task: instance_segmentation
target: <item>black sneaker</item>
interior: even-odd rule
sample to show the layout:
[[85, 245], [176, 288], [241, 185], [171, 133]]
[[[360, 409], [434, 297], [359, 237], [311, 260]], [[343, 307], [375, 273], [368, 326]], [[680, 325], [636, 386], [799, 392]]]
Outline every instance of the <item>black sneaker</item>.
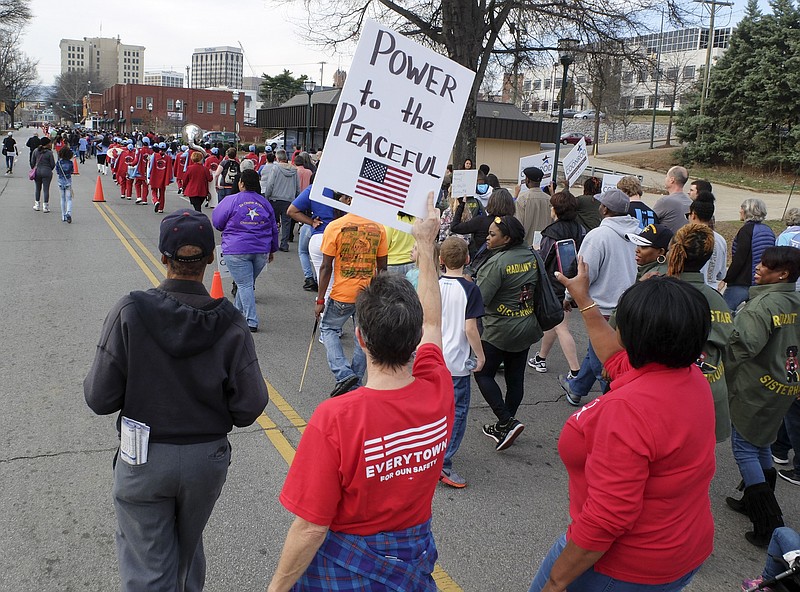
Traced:
[[313, 277], [305, 278], [303, 286], [304, 291], [314, 291], [314, 292], [318, 291], [318, 286], [316, 282]]
[[496, 447], [497, 451], [505, 450], [512, 445], [519, 434], [523, 431], [525, 426], [516, 419], [513, 418], [505, 424], [496, 426], [502, 435], [502, 436]]
[[329, 397], [335, 397], [346, 393], [353, 389], [357, 385], [359, 381], [359, 377], [355, 375], [352, 375], [338, 382], [337, 382], [334, 388], [330, 393]]
[[482, 429], [483, 434], [493, 439], [497, 445], [499, 443], [501, 438], [501, 434], [497, 427], [497, 424], [485, 424]]
[[795, 485], [800, 485], [800, 473], [794, 469], [783, 469], [778, 471], [778, 475], [783, 479]]

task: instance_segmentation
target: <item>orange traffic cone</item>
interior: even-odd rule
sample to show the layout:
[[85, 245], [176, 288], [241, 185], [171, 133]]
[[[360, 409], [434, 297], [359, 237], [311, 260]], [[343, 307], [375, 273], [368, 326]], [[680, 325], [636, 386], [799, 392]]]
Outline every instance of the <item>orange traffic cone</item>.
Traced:
[[79, 171], [78, 162], [76, 157], [73, 157], [73, 175], [80, 175]]
[[216, 299], [225, 297], [222, 285], [220, 271], [215, 271], [213, 276], [211, 289], [210, 294], [211, 297]]
[[92, 202], [105, 202], [104, 194], [100, 177], [98, 176], [97, 178], [94, 196]]

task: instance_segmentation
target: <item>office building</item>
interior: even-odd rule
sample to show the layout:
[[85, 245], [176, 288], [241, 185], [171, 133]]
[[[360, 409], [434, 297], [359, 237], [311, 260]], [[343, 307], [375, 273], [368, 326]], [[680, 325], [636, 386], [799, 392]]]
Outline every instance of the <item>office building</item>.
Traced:
[[[85, 38], [81, 40], [69, 39], [60, 40], [61, 60], [61, 74], [74, 71], [87, 73], [96, 84], [106, 87], [116, 84], [139, 84], [143, 83], [144, 65], [144, 46], [122, 44], [119, 38]], [[102, 90], [96, 87], [92, 90]]]
[[195, 49], [192, 58], [190, 88], [226, 87], [231, 88], [242, 88], [243, 76], [243, 54], [240, 48], [221, 46]]
[[144, 75], [144, 85], [174, 87], [184, 87], [184, 76], [180, 72], [160, 70], [162, 71], [146, 71]]

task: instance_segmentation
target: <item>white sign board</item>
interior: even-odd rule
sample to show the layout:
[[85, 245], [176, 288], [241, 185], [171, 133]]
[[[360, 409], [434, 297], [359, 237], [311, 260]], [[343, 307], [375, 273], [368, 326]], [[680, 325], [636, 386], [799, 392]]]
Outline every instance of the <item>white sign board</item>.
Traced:
[[[354, 213], [385, 225], [408, 231], [411, 227], [397, 218], [398, 211], [420, 217], [427, 215], [427, 193], [438, 194], [474, 77], [474, 72], [368, 18], [365, 23], [331, 126], [324, 152], [310, 195], [311, 200]], [[348, 206], [333, 199], [336, 192], [350, 196], [353, 202]]]
[[565, 177], [567, 181], [567, 187], [571, 187], [578, 179], [588, 165], [588, 156], [585, 138], [583, 137], [575, 145], [568, 155], [563, 160], [563, 165]]
[[219, 271], [221, 277], [231, 277], [230, 271], [227, 267], [222, 250], [222, 246], [218, 244], [215, 248], [216, 253], [217, 271]]
[[622, 179], [624, 175], [608, 174], [603, 175], [601, 192], [605, 192], [609, 189], [616, 188], [618, 182]]
[[555, 157], [555, 152], [554, 150], [520, 158], [519, 167], [519, 179], [524, 185], [525, 177], [522, 171], [526, 168], [532, 166], [541, 169], [544, 175], [540, 185], [542, 187], [550, 185], [553, 171], [553, 164]]
[[453, 175], [451, 189], [451, 195], [454, 197], [470, 197], [476, 195], [476, 190], [478, 171], [476, 170], [454, 170]]

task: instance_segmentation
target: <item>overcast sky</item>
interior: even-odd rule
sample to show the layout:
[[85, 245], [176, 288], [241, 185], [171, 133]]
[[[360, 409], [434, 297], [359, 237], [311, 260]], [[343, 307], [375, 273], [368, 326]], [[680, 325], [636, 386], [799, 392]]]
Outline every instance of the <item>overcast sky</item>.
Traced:
[[286, 67], [296, 76], [304, 74], [320, 83], [320, 62], [325, 60], [323, 85], [331, 85], [333, 72], [339, 67], [348, 70], [353, 51], [332, 53], [304, 41], [304, 32], [298, 24], [307, 21], [303, 1], [270, 2], [255, 0], [231, 2], [216, 0], [132, 0], [128, 2], [113, 0], [80, 0], [70, 3], [58, 3], [53, 0], [31, 0], [30, 5], [34, 16], [24, 33], [22, 48], [25, 53], [39, 61], [38, 72], [42, 83], [49, 85], [60, 72], [60, 40], [90, 37], [119, 37], [122, 43], [145, 46], [145, 70], [175, 70], [184, 74], [195, 48], [221, 46], [245, 47], [244, 75], [279, 74]]
[[[244, 75], [279, 74], [286, 67], [296, 76], [305, 74], [318, 83], [332, 86], [332, 75], [338, 67], [348, 71], [354, 47], [334, 53], [307, 42], [301, 23], [308, 21], [303, 0], [246, 0], [234, 2], [222, 0], [80, 0], [70, 3], [57, 3], [53, 0], [30, 0], [34, 17], [25, 31], [22, 51], [39, 61], [38, 71], [42, 84], [49, 85], [60, 72], [60, 56], [59, 43], [62, 38], [79, 39], [86, 37], [119, 37], [122, 43], [145, 46], [145, 70], [175, 70], [184, 74], [195, 48], [219, 46], [238, 46], [240, 41], [245, 51]], [[736, 0], [734, 7], [718, 11], [716, 26], [722, 28], [738, 22], [744, 11], [745, 0]], [[327, 62], [324, 67], [324, 79], [320, 80], [321, 61]], [[759, 0], [768, 12], [767, 0]], [[699, 14], [704, 12], [698, 5], [693, 9]], [[321, 21], [314, 26], [325, 27]]]

